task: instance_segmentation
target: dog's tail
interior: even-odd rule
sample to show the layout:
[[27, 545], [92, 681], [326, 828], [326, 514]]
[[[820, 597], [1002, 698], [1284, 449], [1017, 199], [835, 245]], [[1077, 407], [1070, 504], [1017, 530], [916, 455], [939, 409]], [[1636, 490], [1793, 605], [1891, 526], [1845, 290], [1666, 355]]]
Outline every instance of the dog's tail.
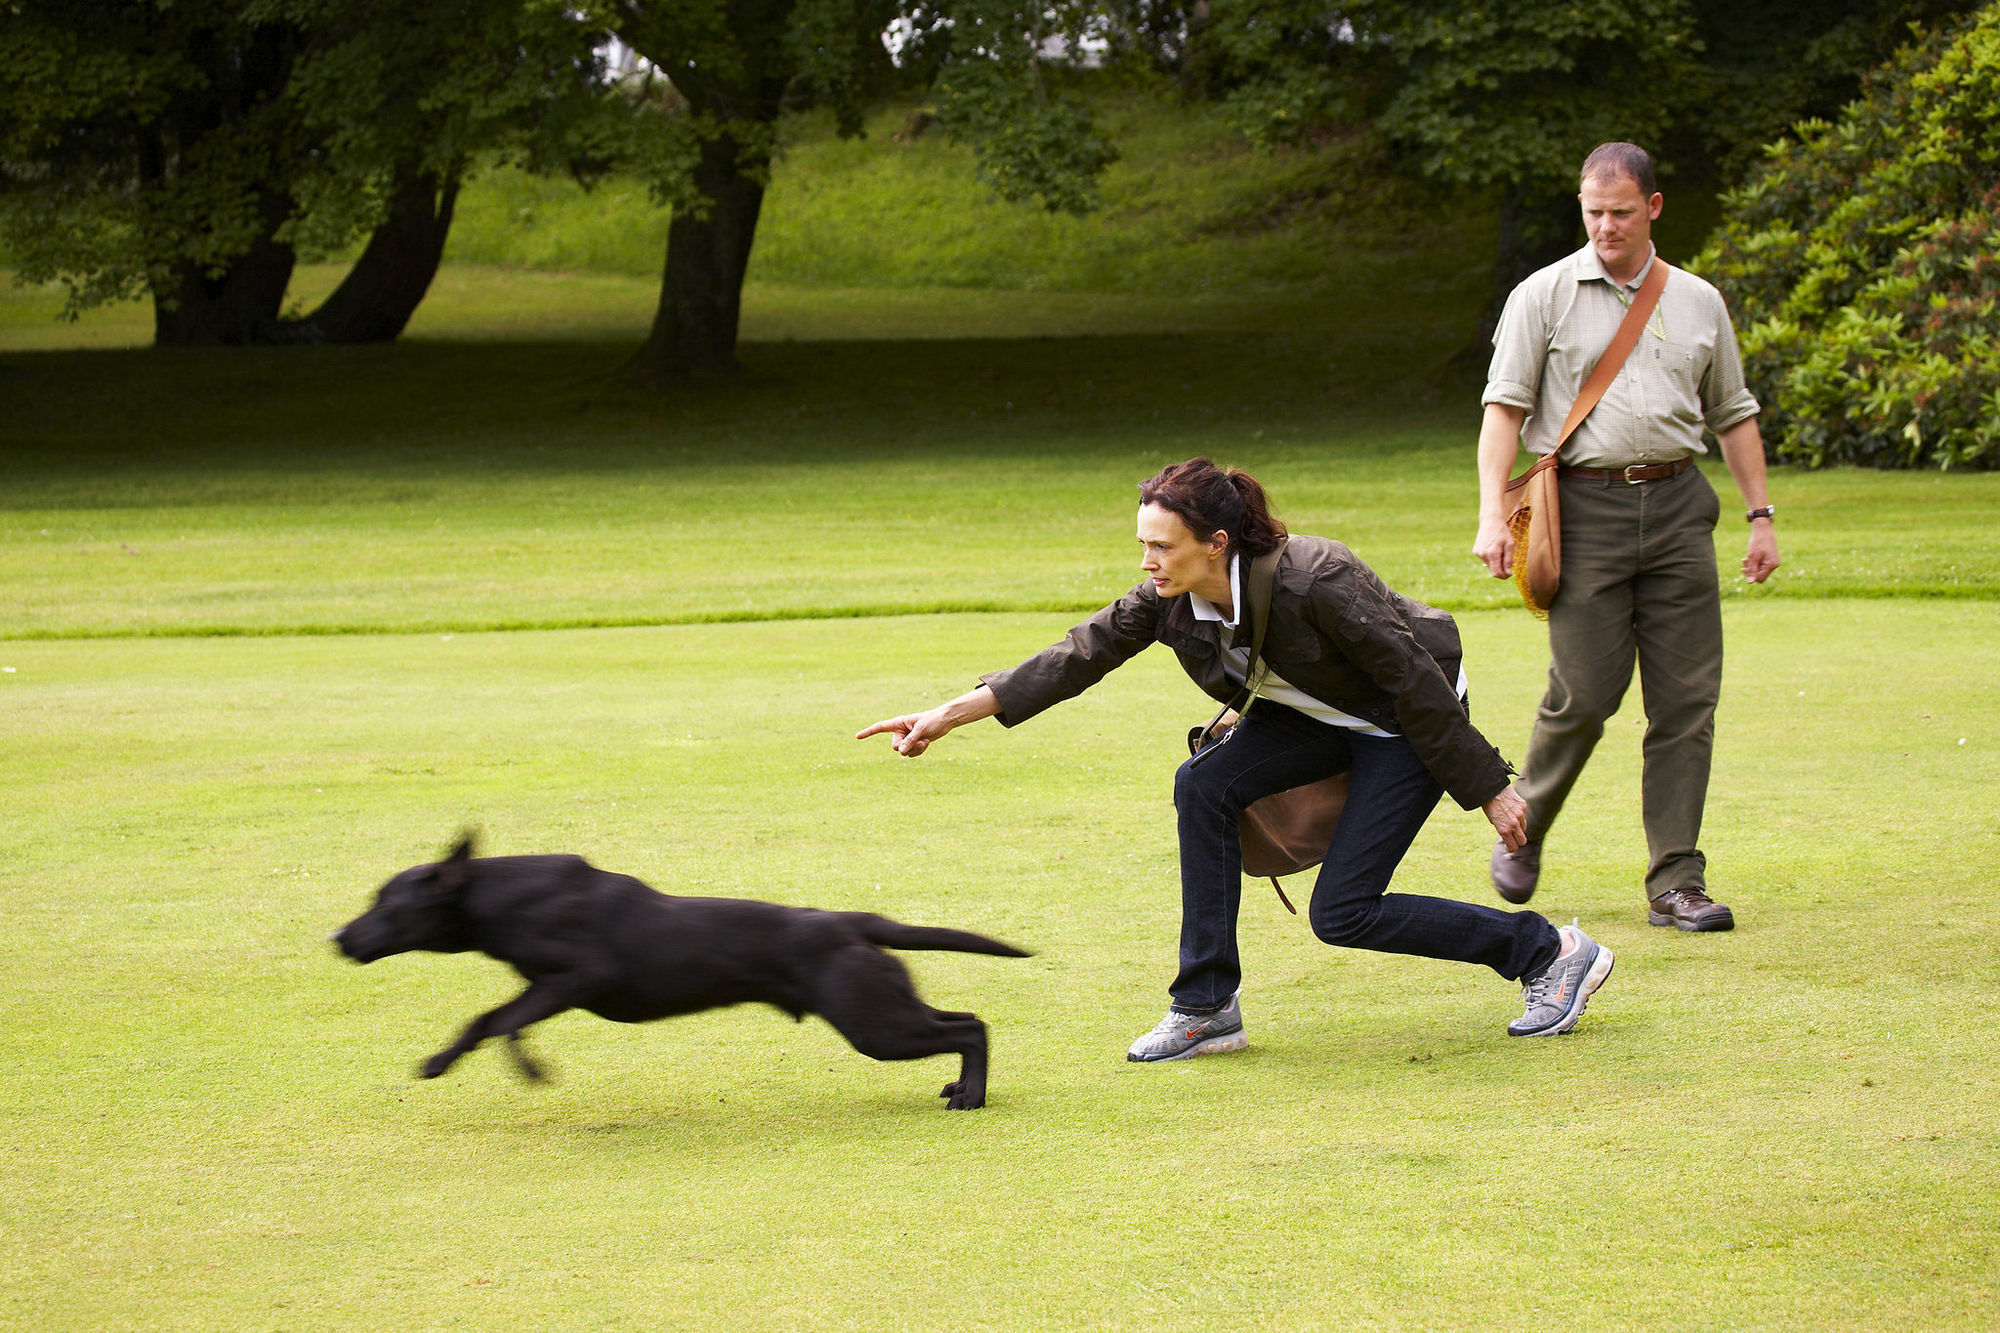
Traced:
[[872, 913], [853, 913], [853, 918], [866, 939], [879, 946], [911, 950], [944, 950], [1012, 957], [1029, 957], [1030, 953], [1005, 943], [970, 932], [954, 929], [910, 925]]

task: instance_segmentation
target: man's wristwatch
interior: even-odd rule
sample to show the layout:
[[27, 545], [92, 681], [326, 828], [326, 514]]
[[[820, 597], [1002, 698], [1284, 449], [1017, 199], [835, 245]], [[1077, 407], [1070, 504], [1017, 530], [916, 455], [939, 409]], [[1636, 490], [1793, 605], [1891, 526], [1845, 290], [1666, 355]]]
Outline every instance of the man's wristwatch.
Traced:
[[1746, 521], [1754, 522], [1757, 518], [1774, 519], [1775, 511], [1775, 506], [1769, 504], [1756, 508], [1746, 510]]

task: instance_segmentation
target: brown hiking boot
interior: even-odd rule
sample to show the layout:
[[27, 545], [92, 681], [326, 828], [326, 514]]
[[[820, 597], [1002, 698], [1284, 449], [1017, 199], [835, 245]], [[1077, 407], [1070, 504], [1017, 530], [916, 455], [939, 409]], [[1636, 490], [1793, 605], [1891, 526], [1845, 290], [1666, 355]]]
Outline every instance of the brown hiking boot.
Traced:
[[1713, 901], [1701, 887], [1688, 887], [1671, 890], [1650, 902], [1648, 917], [1649, 923], [1656, 926], [1672, 926], [1688, 932], [1726, 931], [1733, 929], [1733, 915], [1729, 907]]

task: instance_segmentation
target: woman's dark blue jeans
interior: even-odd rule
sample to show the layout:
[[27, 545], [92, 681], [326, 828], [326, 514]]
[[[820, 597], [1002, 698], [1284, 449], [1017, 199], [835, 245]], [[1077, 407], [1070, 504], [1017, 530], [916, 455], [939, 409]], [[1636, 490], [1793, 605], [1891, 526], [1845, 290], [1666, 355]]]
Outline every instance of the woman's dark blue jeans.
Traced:
[[1321, 722], [1288, 707], [1259, 699], [1229, 736], [1181, 765], [1176, 781], [1183, 907], [1179, 973], [1170, 990], [1177, 1008], [1201, 1010], [1225, 1003], [1241, 984], [1236, 925], [1243, 881], [1237, 815], [1255, 800], [1344, 771], [1350, 773], [1351, 792], [1315, 885], [1308, 918], [1317, 937], [1328, 944], [1488, 965], [1509, 981], [1536, 973], [1554, 959], [1561, 945], [1557, 931], [1539, 912], [1510, 912], [1453, 900], [1386, 892], [1395, 870], [1443, 792], [1405, 737], [1373, 737]]

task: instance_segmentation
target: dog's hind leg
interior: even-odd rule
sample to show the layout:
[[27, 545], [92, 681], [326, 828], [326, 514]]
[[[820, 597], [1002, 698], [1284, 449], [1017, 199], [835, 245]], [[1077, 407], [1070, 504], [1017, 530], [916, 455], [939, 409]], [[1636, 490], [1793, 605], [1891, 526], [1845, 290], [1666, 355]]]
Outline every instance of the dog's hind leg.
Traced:
[[946, 1099], [946, 1109], [978, 1109], [984, 1107], [988, 1052], [987, 1030], [985, 1024], [967, 1014], [962, 1020], [955, 1015], [939, 1015], [954, 1020], [947, 1026], [968, 1029], [961, 1034], [959, 1049], [963, 1052], [959, 1079], [945, 1085], [938, 1095]]
[[518, 1066], [527, 1078], [540, 1079], [543, 1071], [519, 1048], [519, 1033], [521, 1029], [573, 1007], [573, 1002], [566, 990], [538, 981], [512, 1000], [475, 1018], [454, 1043], [433, 1055], [421, 1067], [419, 1076], [428, 1079], [441, 1076], [461, 1057], [490, 1036], [507, 1036]]
[[988, 1040], [986, 1025], [970, 1013], [933, 1010], [918, 997], [901, 962], [871, 947], [846, 952], [826, 969], [813, 1007], [861, 1053], [877, 1060], [906, 1060], [953, 1053], [961, 1055], [960, 1077], [940, 1091], [949, 1110], [968, 1110], [983, 1107], [986, 1093]]

